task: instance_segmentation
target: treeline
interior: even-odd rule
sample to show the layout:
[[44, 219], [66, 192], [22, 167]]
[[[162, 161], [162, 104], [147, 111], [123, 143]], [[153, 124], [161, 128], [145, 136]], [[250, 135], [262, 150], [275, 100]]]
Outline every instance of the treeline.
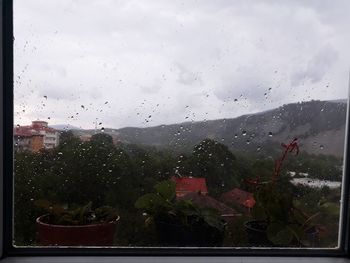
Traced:
[[[214, 197], [218, 197], [223, 193], [236, 187], [245, 188], [244, 179], [256, 177], [269, 178], [273, 172], [274, 162], [272, 156], [250, 156], [233, 153], [224, 145], [213, 140], [207, 139], [196, 145], [190, 154], [180, 154], [170, 149], [164, 150], [138, 145], [122, 144], [114, 145], [111, 136], [103, 133], [93, 135], [90, 141], [83, 142], [69, 131], [62, 133], [59, 146], [51, 150], [43, 150], [39, 153], [25, 152], [19, 152], [15, 154], [14, 175], [14, 215], [15, 231], [14, 240], [16, 245], [36, 245], [36, 230], [35, 219], [45, 212], [34, 206], [35, 200], [45, 199], [58, 204], [69, 204], [84, 205], [91, 201], [95, 207], [109, 205], [117, 208], [121, 216], [121, 220], [117, 240], [118, 245], [133, 245], [146, 246], [154, 244], [154, 236], [149, 233], [150, 229], [144, 227], [143, 216], [134, 208], [134, 204], [138, 197], [152, 190], [156, 183], [172, 176], [189, 176], [206, 178], [209, 194]], [[308, 162], [310, 156], [297, 157], [302, 164], [301, 169], [306, 169], [313, 161]], [[296, 170], [299, 164], [290, 159], [289, 170]], [[330, 160], [321, 158], [320, 163]]]

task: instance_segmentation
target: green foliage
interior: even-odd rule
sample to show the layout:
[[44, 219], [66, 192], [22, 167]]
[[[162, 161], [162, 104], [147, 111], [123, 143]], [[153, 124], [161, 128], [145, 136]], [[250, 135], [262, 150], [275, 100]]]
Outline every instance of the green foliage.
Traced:
[[235, 155], [225, 145], [210, 139], [205, 139], [195, 146], [191, 155], [187, 158], [182, 158], [183, 165], [180, 169], [179, 173], [185, 176], [190, 175], [196, 177], [204, 177], [206, 180], [209, 192], [214, 196], [218, 196], [225, 191], [231, 190], [235, 187], [238, 187], [242, 178], [240, 173], [238, 171], [238, 164]]
[[293, 158], [289, 159], [286, 163], [290, 171], [294, 171], [297, 173], [296, 176], [300, 176], [299, 173], [308, 173], [308, 177], [312, 178], [316, 178], [322, 180], [341, 181], [342, 177], [342, 168], [343, 160], [334, 156], [321, 155], [321, 154], [317, 155], [309, 154], [303, 151], [297, 159]]
[[90, 141], [92, 143], [96, 143], [102, 146], [109, 146], [113, 145], [113, 140], [112, 136], [109, 135], [104, 133], [99, 133], [92, 135]]
[[272, 179], [267, 182], [260, 184], [255, 193], [256, 204], [253, 210], [253, 213], [257, 219], [262, 219], [268, 222], [267, 233], [268, 239], [274, 244], [280, 246], [286, 246], [291, 245], [293, 241], [297, 245], [303, 244], [306, 237], [307, 231], [315, 227], [312, 224], [312, 220], [315, 216], [309, 216], [294, 205], [294, 186], [290, 183], [289, 178], [282, 177], [281, 173], [283, 165], [288, 153], [292, 153], [297, 148], [296, 155], [299, 151], [296, 138], [292, 142], [287, 145], [281, 145], [284, 149], [281, 159], [277, 159]]
[[[227, 147], [213, 140], [204, 140], [196, 146], [191, 154], [174, 153], [173, 149], [159, 149], [142, 145], [119, 144], [113, 145], [111, 137], [105, 134], [94, 136], [91, 142], [83, 142], [70, 131], [61, 133], [60, 144], [57, 148], [36, 153], [26, 152], [15, 152], [14, 175], [14, 241], [16, 245], [36, 245], [36, 218], [44, 213], [43, 209], [34, 205], [36, 200], [46, 199], [55, 204], [77, 204], [71, 210], [83, 207], [90, 201], [97, 207], [104, 205], [116, 207], [121, 215], [116, 244], [125, 246], [134, 245], [146, 246], [158, 245], [153, 224], [143, 224], [145, 218], [134, 205], [139, 198], [139, 205], [149, 216], [154, 215], [160, 220], [177, 223], [183, 223], [193, 227], [198, 225], [204, 227], [216, 222], [222, 225], [215, 212], [196, 208], [191, 203], [175, 201], [174, 182], [163, 183], [153, 188], [157, 183], [171, 177], [177, 169], [182, 176], [194, 176], [206, 178], [210, 195], [218, 196], [223, 192], [236, 187], [244, 188], [243, 179], [260, 176], [263, 181], [269, 179], [269, 172], [274, 168], [271, 156], [246, 155], [230, 152]], [[280, 193], [271, 192], [270, 198], [276, 196], [279, 201], [286, 194], [293, 197], [293, 206], [302, 211], [307, 211], [311, 215], [318, 214], [307, 224], [327, 226], [326, 233], [322, 240], [322, 246], [336, 246], [338, 229], [340, 191], [325, 188], [321, 190], [289, 186], [285, 168], [275, 190], [280, 189]], [[309, 163], [323, 162], [337, 168], [341, 162], [336, 158], [301, 154], [299, 159], [291, 158], [287, 161], [288, 170], [304, 172]], [[231, 226], [230, 245], [244, 246], [245, 233], [242, 229], [242, 222], [238, 220]], [[266, 198], [273, 206], [269, 207], [271, 218], [284, 218], [277, 213], [283, 210], [278, 202]], [[264, 206], [257, 204], [253, 211], [255, 218], [267, 218]], [[295, 212], [299, 222], [305, 221], [305, 217]], [[308, 171], [311, 175], [316, 174], [317, 166], [313, 166], [315, 173]], [[323, 175], [327, 174], [327, 169], [321, 169]], [[293, 224], [287, 224], [297, 233]], [[54, 211], [61, 209], [53, 205]], [[285, 197], [284, 203], [291, 203]], [[146, 211], [147, 205], [151, 210]], [[293, 218], [290, 214], [288, 218]]]
[[276, 245], [284, 246], [291, 245], [292, 242], [296, 240], [296, 244], [302, 243], [304, 238], [305, 230], [311, 227], [308, 217], [294, 205], [293, 194], [293, 186], [288, 182], [276, 181], [278, 182], [270, 182], [260, 187], [255, 194], [256, 204], [253, 210], [253, 214], [256, 219], [262, 219], [268, 221], [267, 236], [270, 241]]
[[46, 223], [57, 225], [82, 225], [97, 224], [106, 223], [114, 221], [118, 218], [117, 210], [109, 206], [103, 206], [92, 210], [92, 203], [90, 202], [84, 206], [71, 208], [69, 209], [59, 205], [55, 204], [43, 199], [41, 199], [34, 202], [37, 207], [44, 209], [48, 214], [42, 219]]
[[174, 224], [180, 224], [190, 228], [201, 226], [205, 227], [207, 225], [223, 232], [225, 228], [225, 223], [218, 214], [216, 210], [205, 208], [201, 208], [195, 205], [191, 201], [185, 200], [176, 200], [175, 195], [175, 183], [170, 180], [159, 182], [154, 188], [156, 192], [152, 193], [149, 193], [142, 196], [135, 202], [135, 207], [147, 213], [149, 216], [146, 222], [151, 220], [164, 222]]

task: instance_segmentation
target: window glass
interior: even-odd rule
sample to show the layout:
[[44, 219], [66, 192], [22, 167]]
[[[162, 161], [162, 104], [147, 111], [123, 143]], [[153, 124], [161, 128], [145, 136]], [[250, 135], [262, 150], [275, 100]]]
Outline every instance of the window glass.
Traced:
[[261, 247], [338, 248], [343, 173], [345, 130], [347, 113], [350, 30], [349, 1], [195, 1], [28, 0], [14, 0], [14, 217], [13, 242], [15, 246], [206, 247]]

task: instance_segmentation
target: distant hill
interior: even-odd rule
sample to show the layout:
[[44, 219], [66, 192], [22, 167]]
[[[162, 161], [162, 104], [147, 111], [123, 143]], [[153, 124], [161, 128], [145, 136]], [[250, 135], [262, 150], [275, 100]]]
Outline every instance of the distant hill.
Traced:
[[[259, 113], [244, 115], [236, 118], [194, 122], [187, 122], [178, 124], [166, 125], [144, 128], [129, 127], [118, 129], [105, 129], [105, 133], [109, 134], [123, 142], [161, 147], [169, 147], [178, 151], [187, 151], [191, 150], [193, 146], [205, 138], [210, 138], [218, 141], [228, 146], [231, 150], [244, 152], [261, 151], [268, 151], [272, 149], [276, 149], [281, 142], [286, 142], [295, 137], [300, 139], [301, 149], [314, 154], [320, 153], [341, 156], [343, 153], [345, 130], [345, 125], [347, 105], [345, 100], [337, 100], [335, 101], [315, 101], [287, 104], [275, 109]], [[86, 135], [95, 133], [95, 130], [75, 130], [75, 134]]]
[[51, 127], [57, 130], [79, 130], [81, 129], [77, 127], [69, 124], [59, 124], [55, 125], [48, 125]]

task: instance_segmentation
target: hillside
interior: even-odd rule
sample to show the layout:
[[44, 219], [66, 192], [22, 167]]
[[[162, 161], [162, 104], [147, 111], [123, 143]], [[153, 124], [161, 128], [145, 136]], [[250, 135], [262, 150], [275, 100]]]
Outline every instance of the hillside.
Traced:
[[[295, 137], [299, 138], [302, 150], [316, 154], [320, 153], [341, 156], [343, 152], [345, 129], [345, 125], [347, 105], [345, 100], [339, 100], [335, 101], [313, 101], [298, 103], [287, 104], [275, 109], [254, 114], [244, 115], [236, 118], [184, 123], [143, 128], [128, 127], [120, 129], [105, 129], [105, 133], [110, 134], [122, 142], [147, 145], [159, 147], [169, 147], [179, 151], [186, 151], [192, 149], [193, 146], [205, 138], [210, 138], [221, 142], [229, 146], [231, 150], [244, 152], [259, 151], [268, 151], [282, 142], [285, 142]], [[96, 130], [74, 130], [77, 134], [82, 135], [93, 134]]]

